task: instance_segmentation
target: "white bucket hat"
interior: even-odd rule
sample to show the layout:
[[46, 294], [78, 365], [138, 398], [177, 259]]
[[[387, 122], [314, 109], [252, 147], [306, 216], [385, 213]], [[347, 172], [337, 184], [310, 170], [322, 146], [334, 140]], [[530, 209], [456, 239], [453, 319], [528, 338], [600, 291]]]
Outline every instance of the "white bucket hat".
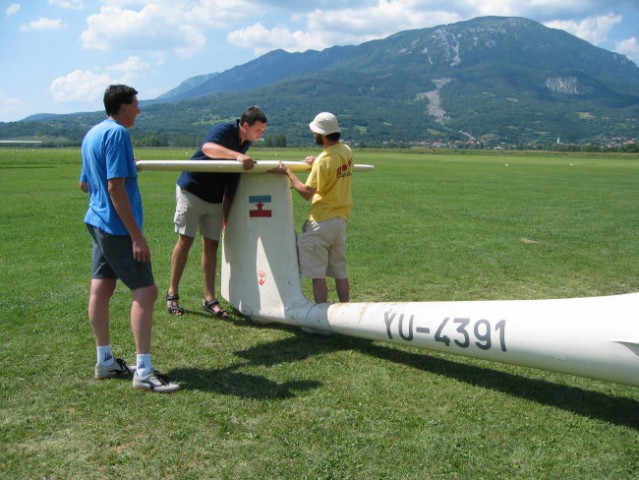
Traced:
[[333, 133], [337, 133], [341, 131], [340, 130], [336, 116], [334, 114], [327, 112], [319, 113], [309, 125], [311, 131], [318, 134], [325, 135], [329, 135]]

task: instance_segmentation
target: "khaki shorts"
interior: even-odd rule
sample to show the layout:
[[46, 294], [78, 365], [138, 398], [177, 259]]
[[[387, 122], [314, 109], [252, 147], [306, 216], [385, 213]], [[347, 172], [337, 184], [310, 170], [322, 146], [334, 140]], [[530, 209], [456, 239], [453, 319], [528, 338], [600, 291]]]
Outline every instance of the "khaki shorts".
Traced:
[[298, 250], [301, 276], [305, 278], [320, 278], [331, 277], [337, 279], [346, 279], [347, 275], [345, 246], [346, 242], [346, 220], [337, 217], [319, 223], [312, 220], [307, 220], [303, 227], [302, 232], [298, 239]]
[[215, 241], [219, 240], [221, 230], [223, 221], [223, 208], [222, 203], [217, 204], [206, 202], [193, 194], [176, 186], [176, 209], [174, 217], [175, 231], [180, 234], [190, 237], [195, 237], [199, 231], [202, 236]]

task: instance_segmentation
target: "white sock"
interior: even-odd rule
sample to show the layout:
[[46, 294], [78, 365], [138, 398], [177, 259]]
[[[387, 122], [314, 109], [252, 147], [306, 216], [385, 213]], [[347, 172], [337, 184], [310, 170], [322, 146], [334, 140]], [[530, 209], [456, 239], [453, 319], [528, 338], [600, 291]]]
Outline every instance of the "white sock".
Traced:
[[115, 361], [111, 351], [111, 347], [109, 344], [104, 346], [97, 346], [96, 349], [97, 363], [104, 367], [111, 366]]
[[147, 354], [136, 354], [136, 367], [137, 373], [139, 377], [145, 377], [153, 371], [151, 360], [151, 353]]

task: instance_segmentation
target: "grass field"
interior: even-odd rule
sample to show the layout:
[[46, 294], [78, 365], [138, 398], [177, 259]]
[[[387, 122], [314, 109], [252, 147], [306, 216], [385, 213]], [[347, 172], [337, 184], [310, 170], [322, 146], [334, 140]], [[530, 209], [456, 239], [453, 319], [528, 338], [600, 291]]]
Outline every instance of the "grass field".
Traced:
[[[234, 312], [229, 320], [215, 320], [198, 313], [202, 292], [198, 247], [194, 248], [182, 284], [182, 305], [193, 310], [182, 318], [168, 317], [161, 301], [156, 304], [153, 337], [154, 364], [184, 386], [180, 393], [163, 396], [132, 391], [129, 381], [92, 381], [95, 351], [86, 313], [90, 268], [90, 239], [82, 222], [87, 200], [78, 188], [79, 150], [0, 149], [0, 280], [0, 479], [634, 479], [639, 477], [639, 388], [339, 336], [318, 339], [286, 326], [258, 327]], [[512, 153], [355, 152], [357, 162], [375, 164], [375, 170], [355, 176], [354, 211], [349, 227], [348, 248], [352, 301], [406, 301], [549, 298], [639, 292], [639, 156], [594, 156]], [[145, 208], [145, 233], [152, 247], [154, 272], [161, 293], [168, 284], [170, 254], [176, 239], [172, 229], [176, 172], [141, 172], [140, 181]], [[128, 319], [130, 294], [120, 286], [112, 303], [112, 343], [115, 354], [133, 362], [134, 354]], [[254, 150], [256, 159], [300, 159], [312, 150]], [[141, 159], [189, 158], [190, 151], [136, 150]], [[297, 225], [302, 223], [307, 204], [295, 195]]]

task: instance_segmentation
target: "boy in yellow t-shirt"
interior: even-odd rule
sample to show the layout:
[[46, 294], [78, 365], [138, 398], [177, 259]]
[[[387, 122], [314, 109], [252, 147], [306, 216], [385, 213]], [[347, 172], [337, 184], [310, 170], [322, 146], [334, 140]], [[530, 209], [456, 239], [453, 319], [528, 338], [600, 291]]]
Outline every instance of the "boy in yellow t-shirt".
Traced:
[[316, 116], [309, 125], [317, 144], [323, 146], [323, 150], [318, 157], [309, 156], [305, 160], [313, 166], [305, 184], [301, 182], [285, 164], [281, 163], [275, 172], [287, 175], [296, 191], [311, 202], [308, 219], [305, 223], [298, 241], [298, 248], [301, 276], [312, 279], [314, 299], [315, 303], [326, 303], [328, 294], [326, 276], [334, 277], [336, 291], [340, 302], [349, 302], [349, 284], [347, 275], [345, 247], [346, 237], [346, 223], [352, 207], [352, 173], [353, 159], [350, 147], [340, 142], [341, 134], [336, 117], [332, 113], [322, 112]]

